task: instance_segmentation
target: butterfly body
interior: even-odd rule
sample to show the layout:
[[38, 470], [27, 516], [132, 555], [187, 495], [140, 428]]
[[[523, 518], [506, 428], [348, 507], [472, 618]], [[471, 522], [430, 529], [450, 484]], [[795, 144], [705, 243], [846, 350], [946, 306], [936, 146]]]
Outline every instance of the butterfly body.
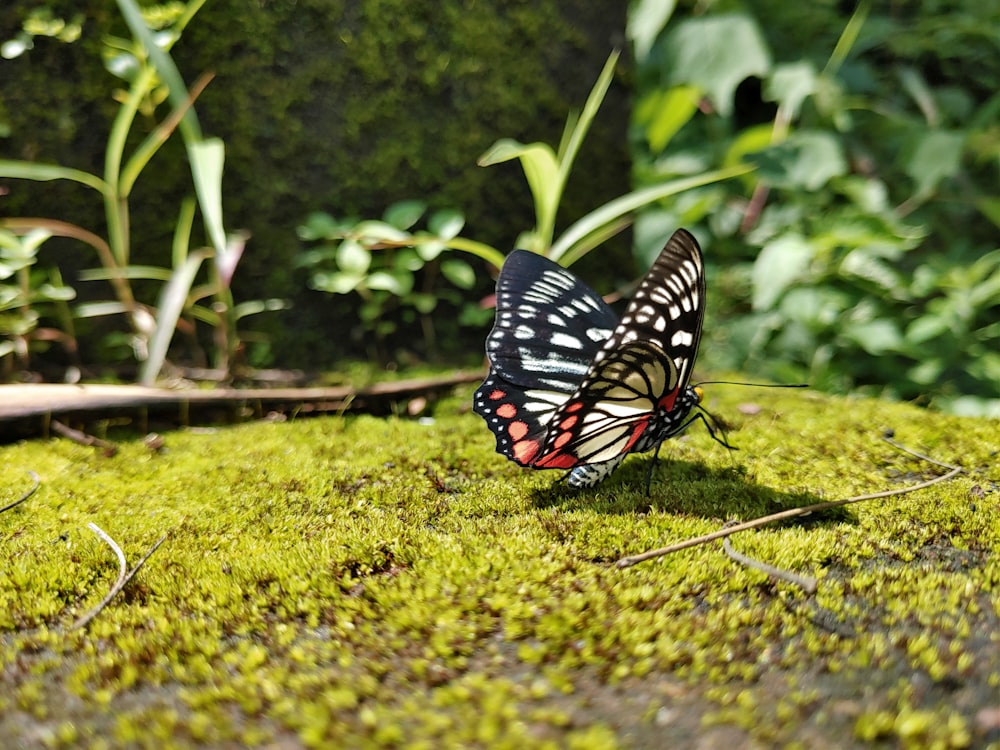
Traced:
[[497, 437], [497, 450], [519, 464], [537, 469], [571, 469], [569, 485], [579, 487], [592, 486], [607, 477], [629, 453], [650, 451], [688, 425], [690, 413], [700, 402], [700, 392], [688, 385], [701, 334], [705, 293], [704, 269], [700, 249], [691, 234], [679, 229], [660, 253], [620, 320], [601, 298], [567, 270], [541, 256], [520, 250], [508, 256], [497, 283], [497, 321], [486, 342], [491, 371], [474, 398], [474, 407]]

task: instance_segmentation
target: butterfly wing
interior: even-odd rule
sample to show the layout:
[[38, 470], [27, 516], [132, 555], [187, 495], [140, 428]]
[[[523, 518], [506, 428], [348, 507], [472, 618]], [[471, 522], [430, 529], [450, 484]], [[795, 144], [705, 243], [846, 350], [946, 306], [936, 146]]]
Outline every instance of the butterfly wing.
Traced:
[[[703, 324], [705, 291], [704, 264], [699, 246], [690, 233], [678, 229], [660, 253], [614, 331], [599, 350], [578, 389], [555, 409], [543, 446], [533, 454], [530, 465], [540, 468], [565, 468], [609, 462], [636, 449], [647, 450], [654, 446], [643, 436], [656, 415], [669, 415], [688, 384], [696, 356]], [[691, 408], [691, 398], [681, 397], [686, 410], [681, 420]]]
[[486, 350], [493, 371], [505, 381], [524, 387], [546, 387], [569, 393], [574, 392], [586, 373], [595, 356], [619, 322], [616, 314], [597, 294], [566, 269], [540, 255], [522, 250], [514, 250], [505, 261], [497, 283], [497, 308], [495, 324], [487, 339]]
[[546, 438], [550, 421], [558, 406], [574, 393], [604, 342], [618, 323], [618, 318], [599, 296], [567, 270], [540, 255], [516, 249], [507, 257], [497, 282], [497, 309], [495, 325], [488, 337], [486, 348], [491, 367], [489, 375], [474, 395], [474, 410], [484, 418], [497, 439], [497, 451], [522, 465], [530, 465]]

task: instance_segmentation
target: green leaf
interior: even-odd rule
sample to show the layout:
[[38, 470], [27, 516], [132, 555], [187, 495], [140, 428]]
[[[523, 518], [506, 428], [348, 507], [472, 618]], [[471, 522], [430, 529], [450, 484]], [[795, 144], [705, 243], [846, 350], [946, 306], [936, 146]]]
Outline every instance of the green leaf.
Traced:
[[699, 89], [686, 85], [678, 85], [662, 91], [654, 92], [652, 103], [646, 105], [650, 115], [646, 121], [646, 140], [653, 155], [660, 154], [673, 137], [697, 112], [701, 93]]
[[906, 300], [905, 285], [901, 276], [894, 267], [880, 258], [868, 247], [858, 247], [851, 251], [845, 256], [840, 265], [841, 273], [851, 275], [865, 279], [880, 288], [884, 294]]
[[147, 358], [140, 365], [139, 380], [140, 385], [150, 386], [154, 383], [162, 368], [172, 338], [176, 330], [177, 323], [183, 310], [196, 275], [202, 263], [209, 255], [205, 250], [189, 254], [183, 265], [175, 270], [167, 284], [163, 287], [157, 309], [155, 327], [149, 342]]
[[748, 77], [755, 76], [766, 79], [771, 66], [770, 53], [755, 21], [749, 15], [733, 14], [689, 19], [674, 26], [664, 45], [663, 74], [671, 85], [686, 84], [707, 92], [721, 116], [727, 117], [732, 114], [734, 93], [739, 84]]
[[950, 326], [945, 318], [937, 315], [925, 315], [912, 322], [905, 331], [905, 340], [911, 344], [922, 344], [950, 332]]
[[304, 223], [297, 228], [297, 234], [299, 238], [305, 241], [312, 241], [331, 238], [336, 235], [339, 230], [339, 225], [336, 219], [328, 213], [324, 212], [313, 212], [308, 215]]
[[360, 275], [367, 272], [371, 263], [371, 253], [355, 240], [347, 239], [340, 243], [336, 252], [336, 261], [338, 269], [342, 272], [352, 275]]
[[410, 234], [389, 222], [383, 221], [368, 220], [357, 223], [348, 233], [356, 237], [361, 242], [368, 245], [384, 242], [395, 243], [405, 242], [411, 238]]
[[408, 300], [418, 312], [425, 315], [431, 313], [435, 308], [437, 304], [437, 299], [433, 294], [421, 293], [417, 293], [409, 296]]
[[776, 65], [764, 83], [763, 96], [764, 100], [776, 102], [784, 109], [789, 120], [795, 120], [798, 116], [803, 102], [816, 91], [817, 74], [813, 65], [807, 61]]
[[103, 268], [87, 269], [79, 271], [78, 278], [82, 281], [106, 280], [114, 278], [153, 280], [168, 282], [172, 275], [171, 269], [154, 266], [129, 265], [121, 268]]
[[85, 172], [56, 165], [44, 164], [15, 160], [0, 159], [0, 177], [25, 179], [37, 181], [48, 181], [64, 179], [76, 182], [92, 188], [105, 195], [111, 195], [112, 189], [105, 181], [95, 175]]
[[1000, 197], [990, 196], [983, 196], [975, 200], [976, 208], [993, 223], [996, 227], [1000, 228]]
[[467, 262], [454, 258], [442, 261], [441, 270], [443, 276], [456, 286], [462, 289], [470, 289], [474, 286], [476, 277], [474, 269]]
[[227, 239], [223, 224], [222, 195], [222, 181], [224, 162], [224, 144], [221, 139], [211, 138], [188, 144], [189, 159], [203, 220], [214, 248], [221, 258], [227, 251]]
[[772, 309], [785, 290], [801, 277], [812, 261], [813, 248], [803, 237], [790, 234], [775, 240], [766, 246], [759, 254], [754, 264], [752, 274], [753, 291], [752, 298], [752, 307], [754, 311], [766, 311]]
[[57, 286], [47, 283], [40, 285], [38, 292], [39, 297], [47, 301], [60, 301], [65, 302], [76, 298], [76, 292], [72, 287], [64, 286]]
[[435, 237], [431, 237], [416, 242], [415, 249], [420, 259], [425, 262], [429, 262], [437, 258], [448, 247], [445, 243]]
[[317, 272], [311, 279], [312, 286], [317, 290], [335, 294], [346, 294], [358, 288], [366, 278], [364, 274], [336, 272]]
[[866, 322], [854, 324], [848, 327], [844, 332], [845, 337], [855, 342], [868, 353], [877, 356], [893, 351], [898, 351], [903, 343], [903, 339], [894, 321], [883, 319], [877, 319]]
[[584, 239], [608, 225], [619, 221], [625, 216], [645, 206], [669, 196], [698, 187], [745, 174], [754, 168], [745, 164], [726, 169], [703, 173], [690, 177], [673, 180], [634, 191], [609, 202], [582, 217], [565, 230], [557, 241], [553, 243], [548, 255], [552, 260], [568, 266], [584, 255], [586, 251], [580, 251], [579, 245]]
[[87, 318], [123, 314], [128, 312], [128, 308], [120, 302], [114, 301], [101, 301], [103, 302], [84, 303], [79, 305], [74, 308], [74, 316], [81, 318]]
[[386, 291], [397, 296], [402, 296], [409, 293], [412, 289], [413, 283], [412, 275], [398, 273], [394, 274], [383, 271], [376, 271], [369, 275], [366, 281], [366, 285], [369, 289]]
[[840, 141], [831, 133], [824, 131], [798, 131], [793, 133], [782, 143], [755, 154], [752, 160], [759, 165], [761, 180], [773, 186], [789, 189], [803, 188], [810, 191], [818, 190], [828, 183], [831, 178], [846, 174], [848, 167]]
[[465, 220], [462, 213], [454, 209], [445, 209], [434, 212], [431, 216], [428, 222], [428, 229], [446, 242], [457, 236], [464, 226]]
[[523, 144], [512, 139], [506, 138], [498, 141], [478, 159], [479, 166], [488, 166], [516, 159], [520, 161], [533, 196], [536, 209], [536, 229], [543, 232], [542, 242], [550, 241], [551, 235], [544, 235], [544, 229], [554, 226], [555, 215], [561, 190], [560, 171], [555, 154], [547, 144], [541, 143]]
[[419, 220], [426, 210], [426, 203], [419, 200], [407, 200], [395, 203], [387, 208], [382, 217], [385, 222], [401, 230], [407, 230], [413, 226]]
[[676, 6], [676, 0], [637, 0], [629, 12], [627, 18], [626, 35], [633, 44], [635, 62], [640, 65], [644, 63], [657, 37], [668, 21]]
[[278, 311], [290, 308], [290, 303], [286, 300], [275, 298], [271, 298], [266, 300], [253, 300], [240, 303], [234, 306], [232, 313], [234, 319], [239, 320], [248, 316], [268, 312]]
[[923, 195], [931, 194], [942, 180], [955, 176], [961, 168], [961, 160], [966, 134], [956, 131], [933, 130], [924, 132], [917, 140], [905, 161], [904, 168], [907, 174], [914, 180], [918, 194]]

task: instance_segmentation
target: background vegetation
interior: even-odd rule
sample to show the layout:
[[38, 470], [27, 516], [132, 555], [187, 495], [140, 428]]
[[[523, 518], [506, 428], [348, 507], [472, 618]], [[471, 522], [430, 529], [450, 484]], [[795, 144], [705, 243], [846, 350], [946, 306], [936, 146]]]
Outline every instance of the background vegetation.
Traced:
[[[498, 139], [555, 144], [567, 113], [581, 107], [609, 49], [624, 44], [629, 49], [579, 155], [555, 219], [556, 234], [593, 209], [627, 192], [625, 144], [631, 152], [633, 190], [751, 162], [755, 173], [671, 196], [638, 216], [634, 231], [635, 266], [625, 259], [626, 234], [584, 257], [579, 273], [607, 293], [639, 271], [677, 225], [695, 228], [711, 262], [709, 318], [702, 364], [743, 369], [832, 390], [867, 389], [964, 413], [1000, 413], [1000, 252], [997, 248], [1000, 78], [1000, 6], [969, 0], [852, 5], [826, 0], [797, 9], [773, 2], [631, 3], [627, 19], [571, 2], [417, 5], [396, 0], [277, 2], [261, 7], [214, 0], [205, 4], [171, 52], [189, 85], [209, 69], [216, 76], [195, 102], [205, 132], [226, 141], [225, 215], [227, 227], [247, 228], [252, 236], [231, 287], [235, 299], [290, 299], [291, 309], [263, 320], [271, 335], [241, 353], [253, 364], [325, 366], [351, 354], [404, 362], [442, 352], [477, 360], [488, 315], [476, 307], [491, 286], [486, 262], [450, 264], [448, 259], [394, 248], [373, 265], [354, 252], [333, 258], [366, 283], [346, 285], [342, 266], [326, 270], [326, 287], [301, 262], [303, 245], [368, 217], [392, 218], [406, 232], [452, 232], [505, 251], [539, 224], [540, 216], [515, 161], [479, 170], [474, 163]], [[35, 47], [0, 63], [0, 110], [6, 155], [96, 171], [113, 112], [113, 81], [99, 64], [108, 34], [124, 34], [123, 23], [106, 3], [40, 3], [29, 33], [25, 9], [0, 8], [0, 38]], [[14, 250], [8, 306], [23, 309], [26, 293], [43, 315], [35, 347], [57, 340], [86, 343], [91, 361], [108, 356], [74, 317], [70, 293], [99, 294], [77, 282], [79, 269], [93, 263], [74, 245], [21, 236]], [[136, 251], [145, 262], [167, 266], [177, 208], [191, 184], [180, 140], [165, 144], [131, 194]], [[66, 184], [7, 181], [0, 209], [6, 216], [54, 214], [99, 230], [102, 220]], [[132, 138], [139, 139], [163, 122], [167, 108], [153, 102]], [[318, 210], [338, 219], [323, 229], [305, 221]], [[314, 286], [348, 295], [318, 295], [305, 287], [311, 275]], [[45, 28], [52, 17], [71, 21], [60, 29]], [[23, 255], [46, 273], [32, 278]]]
[[[339, 215], [379, 215], [388, 204], [417, 197], [437, 208], [460, 203], [472, 233], [498, 247], [511, 248], [520, 227], [531, 224], [530, 197], [516, 164], [479, 170], [474, 161], [500, 134], [556, 141], [569, 109], [583, 101], [611, 48], [621, 41], [625, 10], [565, 0], [509, 3], [499, 8], [490, 3], [312, 0], [258, 4], [213, 0], [204, 4], [171, 52], [188, 85], [209, 70], [216, 76], [195, 102], [203, 130], [227, 144], [223, 199], [227, 228], [247, 230], [251, 236], [232, 287], [236, 299], [288, 298], [290, 310], [257, 323], [271, 330], [270, 348], [257, 351], [254, 362], [320, 368], [348, 355], [366, 355], [365, 329], [359, 327], [356, 301], [311, 293], [293, 263], [300, 246], [294, 230], [312, 210], [324, 210]], [[36, 4], [55, 18], [80, 20], [80, 38], [70, 44], [49, 36], [34, 36], [34, 48], [0, 63], [0, 148], [4, 157], [56, 163], [100, 173], [107, 135], [118, 106], [112, 95], [123, 84], [103, 68], [106, 35], [125, 36], [126, 28], [114, 6], [102, 0], [53, 1]], [[136, 262], [168, 266], [178, 203], [190, 192], [191, 176], [179, 140], [163, 146], [131, 194]], [[565, 216], [579, 215], [628, 188], [625, 89], [615, 86], [603, 117], [592, 128], [576, 179], [566, 188]], [[76, 186], [58, 181], [42, 184], [5, 180], [0, 216], [56, 216], [101, 233], [104, 213]], [[44, 248], [40, 263], [59, 266], [68, 283], [75, 283], [78, 270], [96, 265], [92, 254], [78, 244], [53, 240]], [[4, 4], [0, 11], [0, 43], [20, 35], [30, 6]], [[156, 127], [166, 108], [146, 112], [131, 137], [133, 145]], [[477, 328], [457, 350], [478, 361], [482, 330]], [[77, 331], [92, 362], [107, 356], [84, 331]], [[416, 324], [401, 330], [396, 343], [420, 338]], [[91, 299], [108, 293], [84, 284], [77, 293]], [[454, 307], [443, 304], [442, 320], [455, 319]], [[478, 286], [479, 297], [491, 287], [484, 272]], [[144, 296], [156, 299], [156, 286]]]
[[707, 361], [841, 392], [860, 388], [967, 413], [1000, 413], [1000, 276], [998, 167], [1000, 163], [1000, 100], [994, 83], [1000, 76], [1000, 5], [994, 2], [859, 4], [820, 2], [795, 9], [769, 2], [712, 4], [710, 13], [687, 6], [668, 19], [660, 2], [636, 3], [629, 24], [637, 56], [637, 91], [631, 128], [635, 181], [647, 185], [747, 158], [760, 167], [739, 186], [729, 182], [694, 191], [639, 217], [635, 247], [640, 258], [649, 259], [664, 235], [677, 225], [700, 226], [717, 274], [710, 286], [713, 318], [702, 354]]

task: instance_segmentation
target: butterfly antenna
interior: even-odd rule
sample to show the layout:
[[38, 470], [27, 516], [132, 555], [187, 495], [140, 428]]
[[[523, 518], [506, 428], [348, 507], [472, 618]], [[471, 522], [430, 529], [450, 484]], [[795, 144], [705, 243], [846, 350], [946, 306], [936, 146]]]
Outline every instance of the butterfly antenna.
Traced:
[[753, 383], [753, 382], [734, 381], [703, 381], [691, 386], [698, 387], [705, 385], [710, 385], [721, 384], [768, 388], [807, 388], [811, 386], [807, 383], [789, 384]]

